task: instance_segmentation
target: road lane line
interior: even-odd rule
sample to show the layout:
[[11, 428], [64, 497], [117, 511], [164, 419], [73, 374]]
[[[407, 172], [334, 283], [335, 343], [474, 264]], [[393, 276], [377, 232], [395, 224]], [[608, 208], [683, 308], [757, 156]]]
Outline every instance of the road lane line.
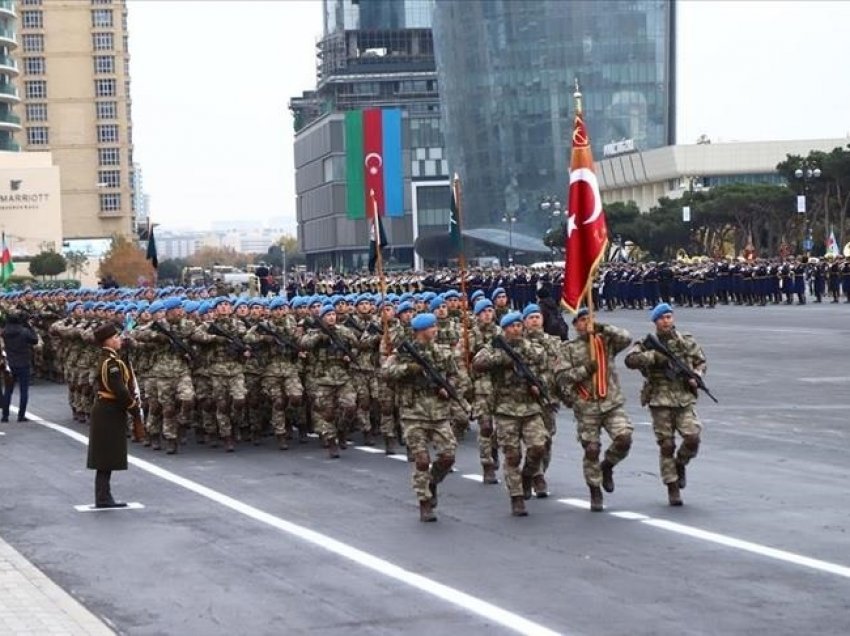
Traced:
[[463, 474], [462, 477], [469, 480], [476, 481], [476, 482], [483, 483], [483, 476], [478, 474]]
[[406, 455], [396, 454], [386, 456], [390, 459], [396, 460], [399, 461], [406, 462], [409, 460], [408, 459]]
[[[850, 567], [829, 562], [739, 539], [730, 536], [701, 529], [668, 520], [654, 518], [638, 513], [625, 511], [607, 513], [613, 516], [628, 520], [633, 520], [660, 529], [739, 550], [846, 578], [850, 578]], [[559, 499], [558, 501], [567, 505], [584, 509], [589, 509], [589, 502], [577, 499]]]
[[[518, 633], [539, 636], [554, 636], [560, 633], [486, 601], [401, 567], [381, 558], [320, 533], [278, 517], [144, 460], [128, 454], [128, 462], [139, 469], [192, 492], [252, 519], [258, 521], [387, 577], [393, 579], [480, 617], [486, 622], [495, 623]], [[64, 435], [84, 445], [88, 445], [88, 438], [73, 430], [31, 414], [30, 419], [39, 424]]]
[[373, 447], [363, 446], [355, 446], [356, 449], [363, 452], [374, 454], [382, 454], [386, 452], [381, 449]]

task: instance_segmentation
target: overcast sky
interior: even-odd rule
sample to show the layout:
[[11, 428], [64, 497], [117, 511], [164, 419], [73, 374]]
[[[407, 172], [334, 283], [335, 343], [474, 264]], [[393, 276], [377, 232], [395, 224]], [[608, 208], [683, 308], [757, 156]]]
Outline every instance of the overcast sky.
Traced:
[[[213, 220], [285, 218], [288, 231], [295, 234], [295, 210], [292, 120], [287, 106], [289, 98], [315, 86], [315, 43], [322, 31], [321, 3], [317, 0], [190, 0], [129, 0], [129, 17], [135, 158], [143, 167], [145, 191], [151, 195], [152, 220], [167, 227], [207, 229]], [[850, 1], [806, 2], [685, 0], [679, 3], [678, 42], [678, 140], [690, 144], [703, 132], [716, 141], [842, 137], [850, 134], [850, 84], [848, 80]]]

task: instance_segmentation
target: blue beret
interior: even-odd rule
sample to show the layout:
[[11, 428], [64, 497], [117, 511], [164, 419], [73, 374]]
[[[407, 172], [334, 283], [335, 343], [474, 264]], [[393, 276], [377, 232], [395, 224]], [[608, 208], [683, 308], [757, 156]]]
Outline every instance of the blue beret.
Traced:
[[165, 310], [164, 309], [162, 301], [155, 301], [149, 306], [148, 311], [152, 314]]
[[540, 307], [536, 303], [531, 303], [524, 308], [522, 314], [524, 320], [526, 318], [532, 314], [537, 313], [542, 313]]
[[204, 315], [208, 313], [211, 309], [209, 301], [202, 301], [199, 305], [197, 311], [198, 315]]
[[183, 304], [183, 308], [186, 313], [193, 313], [197, 311], [199, 307], [200, 303], [193, 301], [188, 301]]
[[579, 319], [590, 314], [589, 309], [586, 307], [581, 307], [576, 313], [573, 318], [572, 320], [573, 324]]
[[372, 298], [370, 294], [364, 293], [358, 296], [356, 300], [356, 304], [364, 303], [365, 302], [372, 303]]
[[445, 299], [443, 295], [437, 295], [430, 301], [429, 308], [431, 312], [433, 312], [440, 307], [445, 304]]
[[429, 291], [421, 294], [421, 298], [426, 302], [430, 302], [437, 294], [434, 292]]
[[498, 288], [494, 289], [490, 296], [491, 300], [495, 300], [499, 295], [507, 294], [506, 293], [505, 289], [501, 287], [496, 287]]
[[656, 322], [658, 320], [664, 315], [668, 313], [673, 313], [673, 309], [671, 305], [667, 303], [659, 303], [652, 311], [650, 317], [652, 322]]
[[415, 309], [413, 305], [410, 301], [403, 301], [397, 306], [396, 311], [397, 313], [401, 313], [405, 311], [414, 311]]
[[[474, 306], [474, 314], [477, 315], [486, 309], [493, 308], [493, 302], [486, 298], [482, 298], [476, 302]], [[483, 297], [483, 292], [481, 294]]]
[[513, 324], [518, 322], [522, 322], [523, 318], [522, 314], [519, 312], [510, 312], [501, 319], [500, 323], [500, 327], [505, 328]]
[[447, 300], [451, 298], [459, 298], [461, 297], [460, 293], [456, 290], [452, 289], [450, 289], [443, 294], [444, 298]]
[[411, 322], [411, 326], [414, 331], [418, 331], [430, 328], [435, 326], [437, 321], [436, 316], [431, 313], [422, 313], [413, 318]]
[[479, 289], [480, 290], [477, 290], [471, 294], [470, 299], [473, 303], [477, 301], [478, 299], [486, 297], [484, 291]]
[[171, 297], [162, 301], [163, 308], [167, 311], [181, 307], [182, 303], [181, 299], [176, 297]]
[[274, 297], [269, 304], [269, 309], [274, 310], [279, 309], [288, 306], [288, 303], [286, 299], [282, 297]]
[[335, 307], [331, 304], [327, 304], [323, 305], [320, 311], [320, 317], [323, 317], [327, 314], [331, 312], [335, 312]]
[[308, 303], [308, 307], [310, 307], [317, 304], [321, 305], [323, 304], [322, 297], [317, 295], [318, 296], [313, 296], [309, 297]]
[[344, 296], [345, 299], [347, 303], [353, 304], [357, 302], [357, 298], [358, 298], [357, 294], [355, 294], [351, 293]]
[[406, 292], [406, 293], [401, 294], [400, 299], [401, 302], [409, 301], [414, 299], [414, 295], [410, 292]]
[[333, 295], [330, 300], [331, 304], [335, 306], [336, 305], [340, 303], [345, 301], [345, 298], [341, 295]]
[[399, 297], [397, 294], [393, 293], [389, 293], [388, 295], [387, 293], [387, 299], [392, 302], [397, 302], [399, 301]]

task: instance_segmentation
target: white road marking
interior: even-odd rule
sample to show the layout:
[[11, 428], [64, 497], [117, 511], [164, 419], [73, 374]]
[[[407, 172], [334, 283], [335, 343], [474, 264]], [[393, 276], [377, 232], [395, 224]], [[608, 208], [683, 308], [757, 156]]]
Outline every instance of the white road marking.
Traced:
[[462, 477], [469, 480], [476, 481], [476, 482], [483, 483], [483, 476], [478, 474], [463, 474]]
[[[146, 472], [197, 494], [252, 519], [258, 521], [387, 577], [398, 581], [482, 618], [487, 622], [495, 623], [519, 633], [537, 636], [555, 636], [560, 633], [486, 601], [403, 568], [390, 562], [313, 530], [278, 517], [144, 460], [128, 455], [128, 462]], [[31, 419], [39, 424], [73, 439], [84, 445], [88, 445], [88, 438], [77, 432], [39, 417], [31, 415]], [[405, 462], [407, 457], [400, 456]]]
[[316, 433], [307, 433], [307, 437], [312, 438], [317, 438], [320, 436]]
[[823, 377], [800, 377], [796, 379], [801, 382], [821, 384], [819, 383], [850, 383], [850, 376], [827, 376]]
[[384, 453], [385, 451], [378, 448], [365, 446], [355, 446], [354, 448], [363, 452], [375, 454]]
[[138, 502], [128, 502], [125, 507], [117, 508], [96, 508], [93, 504], [77, 505], [73, 507], [80, 512], [104, 512], [117, 511], [143, 509], [145, 506]]
[[407, 462], [408, 460], [406, 455], [397, 454], [393, 454], [386, 457], [393, 459], [398, 461]]
[[[653, 527], [762, 556], [792, 564], [847, 578], [850, 578], [850, 567], [829, 562], [739, 539], [729, 536], [662, 519], [653, 518], [639, 513], [621, 511], [608, 513], [621, 519], [634, 520]], [[568, 505], [585, 509], [589, 509], [589, 502], [575, 499], [559, 499], [558, 501]]]
[[0, 432], [0, 436], [4, 436], [7, 434], [4, 432]]

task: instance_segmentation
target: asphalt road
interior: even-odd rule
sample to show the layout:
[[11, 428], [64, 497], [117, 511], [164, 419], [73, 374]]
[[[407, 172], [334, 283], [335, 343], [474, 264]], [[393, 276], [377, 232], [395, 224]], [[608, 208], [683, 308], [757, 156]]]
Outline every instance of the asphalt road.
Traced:
[[[32, 390], [30, 411], [48, 422], [2, 424], [0, 445], [0, 535], [121, 634], [486, 634], [514, 632], [596, 634], [838, 634], [850, 631], [850, 484], [848, 414], [850, 407], [850, 308], [844, 304], [676, 311], [680, 329], [695, 334], [709, 358], [708, 382], [721, 404], [701, 399], [699, 411], [705, 426], [703, 448], [690, 469], [684, 508], [668, 508], [647, 413], [637, 402], [640, 376], [618, 364], [637, 434], [631, 454], [616, 472], [617, 491], [606, 497], [606, 513], [589, 513], [571, 414], [562, 412], [549, 479], [552, 497], [529, 502], [530, 517], [512, 518], [503, 486], [485, 486], [466, 476], [479, 473], [474, 436], [461, 443], [456, 471], [443, 483], [437, 524], [419, 524], [407, 463], [354, 447], [339, 461], [327, 460], [316, 442], [280, 453], [269, 440], [263, 448], [240, 446], [234, 455], [192, 445], [172, 457], [133, 445], [130, 453], [141, 460], [112, 479], [115, 495], [145, 505], [141, 510], [83, 513], [73, 507], [93, 499], [93, 474], [85, 469], [84, 428], [68, 420], [64, 387], [43, 383]], [[621, 311], [598, 315], [642, 337], [651, 327], [646, 311]]]

